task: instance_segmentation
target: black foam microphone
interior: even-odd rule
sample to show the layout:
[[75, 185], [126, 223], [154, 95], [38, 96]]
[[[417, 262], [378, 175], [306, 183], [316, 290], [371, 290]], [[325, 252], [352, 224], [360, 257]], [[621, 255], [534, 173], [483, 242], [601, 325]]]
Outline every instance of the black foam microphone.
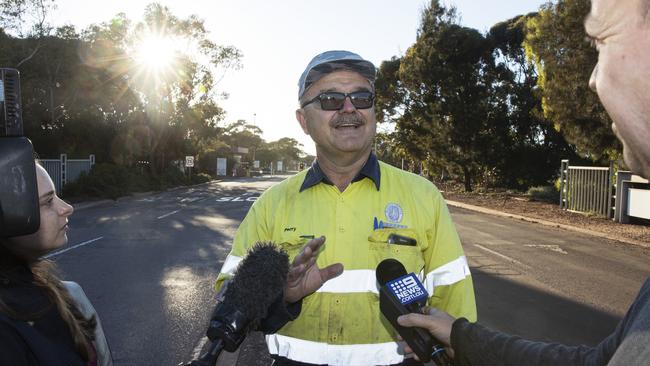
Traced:
[[397, 317], [411, 313], [420, 313], [429, 296], [423, 285], [413, 273], [407, 274], [405, 267], [397, 260], [391, 258], [381, 261], [376, 269], [376, 278], [380, 285], [380, 311], [406, 342], [421, 361], [425, 363], [431, 360], [438, 366], [449, 366], [453, 364], [446, 354], [443, 347], [427, 330], [417, 327], [403, 327], [397, 321]]
[[193, 366], [214, 365], [219, 355], [223, 349], [232, 352], [236, 350], [250, 331], [257, 329], [261, 320], [267, 317], [269, 307], [283, 296], [289, 267], [288, 255], [271, 243], [257, 243], [239, 265], [232, 280], [226, 284], [227, 288], [223, 294], [223, 301], [218, 304], [213, 312], [207, 334], [212, 343], [207, 353], [188, 364]]

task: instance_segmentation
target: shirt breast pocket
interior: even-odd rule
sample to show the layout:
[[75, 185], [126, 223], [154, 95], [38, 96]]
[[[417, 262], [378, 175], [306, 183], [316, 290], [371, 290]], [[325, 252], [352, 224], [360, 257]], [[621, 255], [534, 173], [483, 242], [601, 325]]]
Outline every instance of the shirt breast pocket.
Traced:
[[289, 257], [290, 263], [293, 262], [294, 258], [299, 254], [303, 246], [307, 243], [308, 239], [304, 237], [297, 235], [283, 235], [277, 243], [279, 247], [286, 251]]
[[369, 235], [368, 240], [370, 255], [369, 259], [371, 268], [375, 268], [379, 263], [385, 259], [392, 258], [401, 262], [408, 272], [415, 272], [417, 275], [424, 266], [424, 262], [421, 251], [421, 244], [416, 230], [405, 228], [386, 228], [375, 230]]

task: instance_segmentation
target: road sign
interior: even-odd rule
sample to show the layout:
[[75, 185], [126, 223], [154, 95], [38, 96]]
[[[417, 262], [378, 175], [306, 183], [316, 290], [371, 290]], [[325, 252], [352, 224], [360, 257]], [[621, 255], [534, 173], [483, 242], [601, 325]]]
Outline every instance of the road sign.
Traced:
[[187, 167], [194, 167], [194, 157], [192, 156], [186, 156], [185, 165]]
[[218, 177], [219, 176], [226, 176], [227, 174], [227, 159], [225, 158], [217, 158], [217, 168], [216, 168]]

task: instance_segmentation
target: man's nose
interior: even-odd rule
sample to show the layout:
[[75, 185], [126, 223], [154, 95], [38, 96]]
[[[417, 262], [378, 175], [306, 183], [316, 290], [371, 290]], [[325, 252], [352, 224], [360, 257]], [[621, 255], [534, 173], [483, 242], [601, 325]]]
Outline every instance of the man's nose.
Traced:
[[344, 100], [343, 105], [340, 111], [344, 113], [351, 113], [356, 111], [356, 107], [353, 104], [350, 96], [346, 96], [346, 97]]
[[594, 67], [589, 80], [589, 86], [592, 91], [597, 92], [596, 81], [598, 69], [598, 62]]

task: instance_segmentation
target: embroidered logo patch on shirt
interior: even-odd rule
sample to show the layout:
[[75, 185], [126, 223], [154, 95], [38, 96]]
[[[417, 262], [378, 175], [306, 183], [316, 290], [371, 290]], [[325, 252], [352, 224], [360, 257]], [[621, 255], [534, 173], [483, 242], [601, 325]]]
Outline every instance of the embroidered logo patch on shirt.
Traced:
[[396, 223], [400, 223], [402, 221], [403, 217], [403, 210], [399, 204], [394, 203], [390, 203], [386, 206], [385, 210], [385, 214], [387, 218], [390, 222]]

